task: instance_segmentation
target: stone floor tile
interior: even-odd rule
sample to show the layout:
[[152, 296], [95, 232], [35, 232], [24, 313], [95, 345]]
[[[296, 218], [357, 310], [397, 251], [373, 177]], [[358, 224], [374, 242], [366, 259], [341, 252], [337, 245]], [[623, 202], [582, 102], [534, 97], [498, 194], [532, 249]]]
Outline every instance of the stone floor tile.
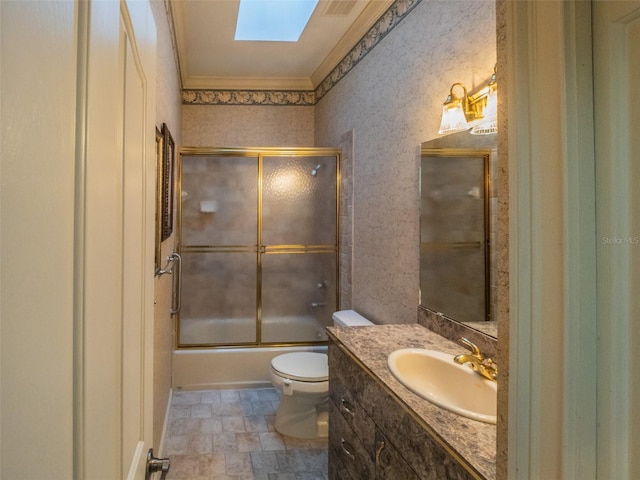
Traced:
[[235, 403], [239, 402], [240, 398], [239, 393], [237, 390], [220, 390], [220, 394], [222, 402], [225, 403]]
[[166, 439], [164, 449], [164, 454], [169, 455], [186, 455], [188, 452], [188, 435], [173, 435]]
[[254, 402], [247, 400], [241, 400], [240, 403], [241, 408], [242, 406], [243, 415], [245, 416], [249, 416], [254, 415], [254, 408], [253, 406]]
[[184, 418], [190, 418], [191, 414], [191, 405], [171, 405], [170, 409], [169, 419]]
[[262, 447], [263, 451], [285, 450], [286, 448], [282, 435], [276, 432], [261, 432], [259, 434]]
[[269, 476], [269, 480], [296, 480], [296, 474], [292, 473], [277, 473], [275, 474], [270, 474]]
[[274, 401], [279, 402], [280, 398], [280, 390], [273, 388], [258, 389], [258, 395], [260, 400], [267, 401]]
[[202, 475], [207, 475], [211, 478], [211, 475], [226, 475], [226, 468], [225, 453], [211, 453], [213, 454], [203, 455], [199, 456], [199, 473]]
[[168, 436], [172, 437], [174, 436], [187, 435], [191, 432], [194, 432], [198, 430], [198, 420], [187, 417], [180, 417], [169, 421], [168, 432]]
[[254, 474], [264, 474], [279, 473], [279, 467], [277, 458], [275, 452], [251, 452], [250, 455]]
[[302, 458], [306, 467], [305, 471], [321, 471], [327, 466], [328, 462], [328, 452], [325, 450], [312, 449], [308, 450], [301, 451]]
[[244, 452], [261, 451], [262, 447], [258, 433], [239, 433], [235, 435], [239, 453], [240, 452]]
[[227, 475], [247, 475], [253, 473], [251, 458], [250, 453], [226, 453], [225, 455], [226, 471]]
[[284, 443], [287, 450], [300, 450], [313, 448], [311, 446], [310, 440], [304, 439], [295, 438], [287, 436], [283, 436]]
[[190, 405], [199, 404], [201, 401], [201, 397], [202, 395], [200, 391], [174, 391], [171, 401], [172, 405]]
[[192, 405], [191, 418], [212, 418], [212, 410], [210, 404], [195, 404], [197, 405]]
[[211, 390], [202, 392], [201, 399], [201, 403], [212, 404], [218, 404], [222, 403], [221, 396], [221, 390]]
[[280, 391], [271, 387], [264, 388], [199, 391], [178, 391], [173, 394], [165, 442], [164, 453], [171, 458], [172, 466], [167, 479], [188, 480], [328, 480], [328, 469], [327, 440], [305, 440], [284, 436], [276, 432], [274, 426], [275, 415], [280, 397]]
[[189, 436], [188, 445], [188, 454], [210, 454], [213, 450], [212, 435], [193, 434]]
[[320, 472], [297, 472], [295, 475], [295, 480], [328, 480], [328, 474], [318, 471]]
[[199, 475], [199, 460], [197, 455], [170, 455], [170, 468], [166, 478], [167, 480], [176, 479], [193, 478]]
[[244, 416], [244, 409], [241, 403], [239, 401], [234, 403], [228, 402], [229, 403], [223, 402], [219, 407], [221, 408], [216, 408], [216, 412], [217, 411], [221, 412], [218, 414], [225, 416]]
[[218, 434], [213, 434], [213, 452], [230, 453], [237, 453], [238, 450], [235, 433], [222, 433]]
[[255, 415], [274, 415], [277, 409], [277, 405], [273, 404], [277, 402], [269, 401], [257, 401], [252, 403], [253, 407], [253, 411]]
[[206, 418], [194, 419], [196, 422], [196, 431], [202, 434], [215, 434], [222, 433], [223, 431], [222, 421], [220, 417], [213, 417], [211, 418]]
[[260, 400], [260, 394], [259, 396], [260, 389], [244, 389], [238, 391], [239, 397], [241, 402], [247, 401], [251, 402], [252, 401], [256, 401]]
[[265, 416], [244, 416], [245, 432], [268, 432], [269, 430], [267, 422]]
[[294, 472], [292, 473], [305, 472], [307, 469], [307, 464], [305, 463], [305, 459], [303, 455], [303, 451], [297, 450], [299, 451], [280, 451], [276, 452], [281, 473], [282, 472]]

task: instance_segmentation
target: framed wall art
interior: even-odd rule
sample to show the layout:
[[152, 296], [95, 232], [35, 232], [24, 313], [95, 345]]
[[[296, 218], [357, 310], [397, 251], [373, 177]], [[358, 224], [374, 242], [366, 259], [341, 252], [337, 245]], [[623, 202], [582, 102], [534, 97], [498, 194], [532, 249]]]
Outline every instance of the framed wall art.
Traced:
[[162, 132], [156, 127], [156, 204], [155, 227], [155, 271], [157, 272], [162, 268], [161, 263], [161, 247], [162, 237], [163, 215], [163, 180], [164, 172], [163, 167], [164, 163], [163, 140]]
[[175, 146], [174, 141], [166, 124], [163, 124], [161, 132], [162, 140], [162, 192], [161, 190], [162, 198], [161, 208], [162, 213], [161, 224], [161, 242], [169, 238], [173, 231], [174, 183], [174, 168]]

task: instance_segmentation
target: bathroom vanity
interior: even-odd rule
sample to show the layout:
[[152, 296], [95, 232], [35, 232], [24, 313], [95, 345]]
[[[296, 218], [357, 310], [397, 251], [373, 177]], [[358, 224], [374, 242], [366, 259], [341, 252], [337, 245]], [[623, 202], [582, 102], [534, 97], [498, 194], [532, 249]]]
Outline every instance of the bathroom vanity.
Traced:
[[329, 479], [334, 480], [393, 479], [402, 480], [423, 479], [434, 480], [495, 479], [496, 426], [468, 419], [434, 405], [410, 391], [394, 378], [387, 366], [387, 357], [392, 351], [402, 348], [427, 348], [455, 355], [463, 352], [464, 348], [417, 324], [402, 325], [382, 325], [349, 328], [329, 327], [329, 408]]

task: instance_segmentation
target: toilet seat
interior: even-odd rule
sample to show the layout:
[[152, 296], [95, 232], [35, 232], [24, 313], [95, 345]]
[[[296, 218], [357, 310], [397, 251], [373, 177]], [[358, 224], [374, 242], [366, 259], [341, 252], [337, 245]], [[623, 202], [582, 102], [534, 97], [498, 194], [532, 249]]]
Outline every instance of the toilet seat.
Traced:
[[273, 372], [277, 375], [285, 378], [302, 382], [326, 382], [328, 379], [328, 359], [327, 354], [311, 352], [294, 352], [280, 355], [272, 359], [271, 364]]

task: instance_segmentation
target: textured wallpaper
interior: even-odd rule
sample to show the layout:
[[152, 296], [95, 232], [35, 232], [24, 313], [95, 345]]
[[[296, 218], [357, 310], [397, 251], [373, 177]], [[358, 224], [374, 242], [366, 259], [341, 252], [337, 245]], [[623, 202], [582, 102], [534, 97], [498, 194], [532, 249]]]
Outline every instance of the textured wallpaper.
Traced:
[[317, 146], [330, 146], [338, 144], [345, 133], [353, 129], [353, 209], [354, 235], [352, 307], [378, 323], [411, 323], [416, 321], [419, 277], [419, 185], [418, 176], [420, 143], [438, 136], [441, 107], [453, 82], [463, 82], [470, 92], [489, 80], [496, 61], [495, 3], [488, 1], [449, 1], [439, 2], [424, 0], [336, 85], [315, 105], [315, 138]]
[[314, 145], [314, 106], [281, 106], [183, 105], [183, 146], [207, 146], [230, 147], [234, 146], [253, 147], [290, 147], [303, 146], [308, 147]]
[[[170, 315], [172, 292], [172, 283], [170, 274], [155, 278], [155, 285], [154, 332], [154, 449], [159, 449], [163, 425], [168, 404], [171, 380], [173, 341], [173, 322]], [[156, 88], [156, 126], [161, 129], [163, 122], [168, 125], [177, 149], [181, 144], [181, 111], [180, 84], [174, 56], [164, 0], [153, 0], [151, 6], [157, 27], [157, 65]], [[162, 259], [166, 259], [174, 248], [175, 234], [162, 243]]]

